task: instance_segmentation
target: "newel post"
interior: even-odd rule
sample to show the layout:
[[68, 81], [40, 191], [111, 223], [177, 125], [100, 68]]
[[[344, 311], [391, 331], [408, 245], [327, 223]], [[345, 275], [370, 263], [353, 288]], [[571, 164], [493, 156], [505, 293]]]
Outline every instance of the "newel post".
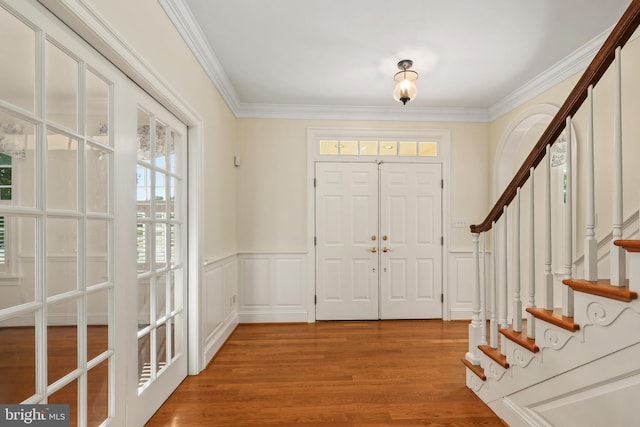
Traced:
[[479, 365], [481, 361], [480, 352], [478, 347], [481, 343], [482, 328], [481, 313], [481, 296], [480, 266], [479, 245], [479, 233], [472, 233], [473, 251], [473, 290], [472, 313], [472, 320], [469, 326], [469, 349], [466, 355], [466, 359], [474, 365]]

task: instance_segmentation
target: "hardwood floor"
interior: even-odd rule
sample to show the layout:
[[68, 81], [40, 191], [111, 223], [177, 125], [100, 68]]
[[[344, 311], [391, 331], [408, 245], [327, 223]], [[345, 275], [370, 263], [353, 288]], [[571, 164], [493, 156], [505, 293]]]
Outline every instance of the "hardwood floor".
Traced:
[[468, 322], [445, 322], [437, 320], [419, 321], [323, 322], [312, 324], [280, 324], [240, 325], [207, 368], [200, 375], [188, 377], [170, 397], [149, 422], [147, 426], [329, 426], [502, 426], [506, 425], [465, 386], [465, 370], [460, 360], [467, 350]]

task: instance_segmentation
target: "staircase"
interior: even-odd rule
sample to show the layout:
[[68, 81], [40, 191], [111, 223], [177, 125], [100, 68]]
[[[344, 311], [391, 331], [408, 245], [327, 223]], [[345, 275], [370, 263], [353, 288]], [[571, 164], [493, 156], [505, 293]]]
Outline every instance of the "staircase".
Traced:
[[[640, 206], [640, 169], [635, 165], [625, 167], [625, 156], [640, 158], [640, 127], [634, 127], [640, 116], [640, 64], [640, 40], [631, 39], [640, 24], [640, 0], [633, 0], [607, 39], [525, 161], [482, 223], [471, 226], [474, 253], [473, 316], [469, 329], [469, 350], [462, 361], [466, 367], [466, 385], [511, 426], [640, 426], [640, 299], [640, 240], [633, 239], [640, 229], [638, 210], [629, 206]], [[554, 199], [551, 174], [560, 157], [565, 172], [560, 201]], [[596, 225], [596, 212], [602, 217], [605, 209], [611, 212], [609, 223]], [[612, 128], [609, 137], [603, 141], [593, 129]], [[597, 231], [605, 228], [611, 232], [597, 239]], [[602, 189], [602, 182], [610, 183], [610, 189]], [[613, 105], [603, 110], [603, 101]], [[623, 186], [637, 193], [623, 192]]]

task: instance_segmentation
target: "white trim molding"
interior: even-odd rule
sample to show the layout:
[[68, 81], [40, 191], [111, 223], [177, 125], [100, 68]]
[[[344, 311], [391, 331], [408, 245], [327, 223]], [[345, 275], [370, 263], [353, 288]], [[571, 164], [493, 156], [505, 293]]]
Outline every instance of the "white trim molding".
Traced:
[[160, 4], [233, 113], [237, 118], [256, 118], [342, 120], [411, 121], [426, 122], [438, 121], [443, 122], [490, 122], [530, 100], [564, 80], [585, 69], [597, 52], [610, 32], [612, 28], [607, 29], [571, 54], [491, 106], [476, 108], [451, 107], [433, 108], [419, 108], [408, 110], [400, 110], [390, 107], [315, 105], [255, 104], [241, 102], [227, 75], [191, 11], [184, 0], [159, 0]]
[[286, 252], [270, 252], [247, 252], [239, 254], [238, 313], [240, 323], [283, 322], [307, 322], [309, 307], [307, 303], [307, 252], [296, 251]]

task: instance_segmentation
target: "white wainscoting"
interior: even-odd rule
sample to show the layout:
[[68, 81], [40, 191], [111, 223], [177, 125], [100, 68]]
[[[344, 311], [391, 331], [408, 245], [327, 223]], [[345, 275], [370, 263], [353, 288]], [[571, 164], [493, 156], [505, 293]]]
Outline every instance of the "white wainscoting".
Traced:
[[239, 272], [238, 313], [240, 322], [245, 323], [276, 322], [308, 322], [307, 288], [307, 252], [252, 252], [239, 254]]
[[202, 359], [205, 367], [228, 338], [238, 324], [237, 304], [238, 294], [238, 260], [237, 255], [232, 255], [219, 260], [206, 262], [204, 266], [204, 284], [202, 288], [202, 299], [201, 306], [205, 340]]
[[[473, 265], [473, 251], [449, 251], [449, 272], [448, 297], [450, 315], [450, 320], [470, 320], [472, 316], [472, 305], [474, 280]], [[481, 254], [480, 265], [481, 276], [484, 272], [484, 262]], [[487, 261], [491, 263], [491, 254], [487, 253]]]

